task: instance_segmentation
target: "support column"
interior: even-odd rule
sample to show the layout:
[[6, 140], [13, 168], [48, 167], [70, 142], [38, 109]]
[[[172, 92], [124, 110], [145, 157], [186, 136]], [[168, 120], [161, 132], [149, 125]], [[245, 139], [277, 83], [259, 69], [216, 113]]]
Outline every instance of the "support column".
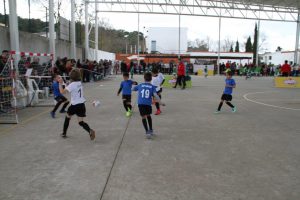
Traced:
[[217, 72], [220, 76], [220, 58], [221, 44], [221, 17], [219, 17], [219, 33], [218, 48], [218, 53], [217, 68]]
[[[18, 22], [16, 8], [17, 7], [16, 2], [16, 0], [9, 0], [9, 21], [10, 39], [10, 49], [15, 51], [18, 52], [19, 52], [19, 39]], [[20, 58], [20, 55], [16, 55], [15, 64], [17, 71], [18, 74], [18, 69], [17, 64]]]
[[258, 20], [257, 31], [257, 40], [256, 55], [256, 66], [258, 66], [259, 62], [259, 45], [260, 31], [260, 20]]
[[54, 54], [53, 55], [53, 62], [56, 58], [55, 45], [55, 37], [54, 20], [54, 0], [49, 0], [49, 45], [50, 53]]
[[181, 16], [179, 13], [179, 28], [178, 32], [179, 30], [178, 35], [178, 58], [180, 58], [181, 48]]
[[88, 59], [89, 57], [89, 24], [88, 9], [88, 1], [86, 0], [85, 3], [85, 59]]
[[76, 52], [76, 37], [75, 33], [76, 35], [75, 26], [75, 0], [71, 0], [71, 58], [75, 59], [75, 60], [77, 59]]
[[139, 32], [140, 28], [139, 29], [140, 25], [140, 15], [138, 12], [138, 32], [137, 36], [138, 34], [137, 39], [137, 60], [138, 58], [137, 63], [139, 65], [137, 65], [139, 69], [140, 60], [139, 59], [139, 46], [140, 34], [140, 30]]
[[99, 3], [95, 2], [95, 59], [98, 63], [98, 47], [99, 49], [98, 44], [98, 4]]
[[299, 64], [299, 52], [298, 54], [299, 49], [299, 45], [300, 29], [300, 11], [299, 9], [298, 16], [297, 24], [296, 39], [295, 50], [294, 59], [294, 63]]

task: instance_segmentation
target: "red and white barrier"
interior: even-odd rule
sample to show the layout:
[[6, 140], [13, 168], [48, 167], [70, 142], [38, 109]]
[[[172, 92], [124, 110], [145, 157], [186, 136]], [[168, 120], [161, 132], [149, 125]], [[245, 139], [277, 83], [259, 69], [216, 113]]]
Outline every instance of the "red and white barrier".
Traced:
[[40, 56], [51, 57], [52, 60], [53, 58], [53, 54], [51, 53], [38, 53], [28, 52], [24, 52], [10, 51], [10, 54], [13, 55], [29, 56]]

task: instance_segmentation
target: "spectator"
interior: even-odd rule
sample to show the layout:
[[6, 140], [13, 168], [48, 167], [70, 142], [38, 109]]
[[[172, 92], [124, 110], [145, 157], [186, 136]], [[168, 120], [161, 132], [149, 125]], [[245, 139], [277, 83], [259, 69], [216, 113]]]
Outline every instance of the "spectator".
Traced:
[[185, 75], [186, 72], [184, 63], [183, 62], [179, 60], [180, 62], [178, 66], [177, 75], [177, 80], [175, 86], [172, 88], [176, 88], [177, 86], [178, 83], [180, 87], [181, 85], [183, 90], [184, 89], [185, 89], [186, 86]]
[[286, 59], [285, 64], [283, 64], [281, 68], [282, 76], [286, 77], [290, 76], [291, 72], [291, 66], [289, 65], [287, 60]]

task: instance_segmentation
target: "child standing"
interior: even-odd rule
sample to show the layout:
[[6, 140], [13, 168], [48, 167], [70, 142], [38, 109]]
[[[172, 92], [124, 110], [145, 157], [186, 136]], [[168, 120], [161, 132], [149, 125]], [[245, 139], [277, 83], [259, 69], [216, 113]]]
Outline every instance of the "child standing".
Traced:
[[132, 89], [132, 85], [137, 85], [137, 82], [130, 80], [129, 79], [129, 73], [125, 72], [124, 74], [123, 72], [123, 77], [124, 81], [121, 82], [119, 90], [117, 94], [119, 96], [122, 90], [122, 98], [124, 107], [126, 111], [126, 115], [127, 117], [131, 116], [132, 112], [131, 97]]
[[226, 75], [225, 84], [225, 88], [223, 94], [221, 98], [221, 101], [216, 112], [214, 113], [216, 114], [220, 113], [221, 109], [222, 106], [224, 101], [230, 108], [231, 106], [232, 112], [236, 112], [236, 107], [232, 105], [230, 101], [232, 100], [232, 92], [234, 87], [235, 89], [236, 85], [235, 80], [232, 78], [232, 74], [229, 72], [227, 72]]
[[145, 82], [138, 85], [133, 88], [134, 91], [138, 91], [138, 105], [140, 114], [142, 118], [142, 122], [146, 132], [146, 136], [149, 140], [153, 135], [152, 120], [151, 116], [152, 112], [152, 106], [151, 108], [152, 100], [153, 95], [159, 103], [160, 102], [163, 105], [165, 105], [159, 101], [161, 100], [160, 99], [156, 92], [156, 87], [151, 84], [152, 77], [151, 73], [148, 72], [144, 74], [144, 78]]
[[83, 96], [83, 87], [81, 81], [81, 75], [79, 69], [73, 69], [70, 73], [70, 78], [71, 82], [64, 90], [63, 87], [63, 81], [61, 78], [59, 81], [59, 85], [60, 93], [64, 94], [65, 92], [69, 92], [71, 95], [71, 106], [68, 108], [67, 115], [64, 122], [63, 133], [60, 135], [64, 138], [68, 137], [67, 136], [67, 128], [68, 130], [70, 120], [73, 115], [77, 115], [79, 125], [85, 130], [89, 133], [90, 139], [93, 140], [95, 139], [95, 131], [89, 127], [89, 126], [85, 121], [84, 123], [84, 119], [86, 116], [85, 99]]
[[[157, 88], [156, 89], [157, 94], [160, 98], [161, 99], [162, 88], [163, 82], [164, 84], [165, 79], [162, 73], [159, 73], [157, 68], [154, 68], [152, 71], [152, 75], [153, 75], [151, 83], [153, 85]], [[155, 105], [157, 110], [155, 114], [156, 115], [157, 115], [161, 114], [160, 105], [158, 102], [155, 102]]]
[[54, 108], [50, 113], [52, 118], [55, 118], [55, 113], [56, 111], [63, 102], [64, 104], [62, 108], [61, 107], [60, 113], [64, 113], [67, 111], [65, 110], [69, 103], [69, 102], [66, 97], [61, 94], [59, 88], [59, 80], [62, 79], [61, 76], [56, 74], [55, 76], [54, 74], [54, 80], [52, 85], [54, 97], [55, 101], [57, 102]]
[[208, 75], [208, 69], [206, 65], [204, 68], [204, 75], [206, 79]]

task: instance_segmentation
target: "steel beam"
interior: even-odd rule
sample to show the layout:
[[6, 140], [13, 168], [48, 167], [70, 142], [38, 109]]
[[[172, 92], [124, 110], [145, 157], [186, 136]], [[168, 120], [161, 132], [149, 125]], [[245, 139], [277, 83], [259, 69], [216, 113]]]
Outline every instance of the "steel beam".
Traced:
[[76, 60], [77, 59], [76, 52], [76, 37], [75, 33], [76, 35], [75, 26], [75, 0], [71, 0], [71, 58], [72, 58]]
[[[53, 55], [53, 62], [56, 58], [55, 43], [55, 37], [54, 20], [54, 0], [49, 0], [49, 43], [50, 53], [54, 54]], [[52, 64], [53, 66], [53, 63]]]
[[[11, 50], [13, 50], [19, 52], [19, 37], [18, 24], [17, 13], [16, 6], [17, 8], [16, 1], [17, 0], [9, 0], [9, 21], [10, 39], [10, 46]], [[16, 55], [16, 57], [14, 60], [16, 68], [16, 72], [18, 76], [18, 62], [20, 58], [20, 55]]]
[[89, 16], [88, 10], [88, 6], [89, 2], [87, 1], [85, 1], [85, 59], [89, 59], [89, 19], [88, 14]]
[[294, 59], [294, 63], [299, 64], [299, 45], [300, 29], [300, 12], [299, 10], [298, 17], [297, 25], [296, 36], [295, 50]]
[[100, 4], [95, 3], [95, 59], [98, 63], [98, 48], [99, 50], [98, 43], [99, 43], [98, 36], [98, 14], [97, 9], [98, 11], [98, 5]]

